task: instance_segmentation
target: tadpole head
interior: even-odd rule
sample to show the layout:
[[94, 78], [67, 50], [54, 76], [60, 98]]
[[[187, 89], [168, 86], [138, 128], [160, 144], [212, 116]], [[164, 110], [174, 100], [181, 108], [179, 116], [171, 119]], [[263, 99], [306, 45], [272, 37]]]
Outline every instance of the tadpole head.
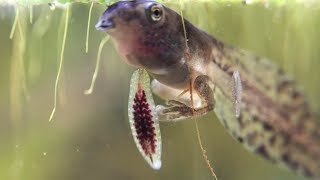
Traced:
[[121, 34], [128, 33], [126, 29], [132, 29], [134, 30], [129, 32], [134, 33], [136, 28], [145, 28], [159, 24], [161, 24], [164, 20], [164, 13], [165, 11], [163, 5], [155, 1], [145, 0], [129, 0], [127, 1], [119, 1], [107, 7], [107, 8], [104, 12], [100, 17], [98, 23], [97, 21], [96, 28], [99, 30], [103, 30], [112, 35], [116, 35], [113, 30], [117, 30], [117, 34]]
[[181, 57], [184, 39], [183, 33], [177, 30], [177, 27], [182, 28], [181, 21], [181, 17], [176, 13], [158, 2], [150, 0], [134, 0], [130, 1], [119, 1], [109, 6], [101, 16], [96, 26], [97, 30], [102, 30], [109, 34], [116, 47], [119, 54], [127, 63], [136, 67], [142, 67], [151, 71], [161, 71], [168, 66], [175, 63]]

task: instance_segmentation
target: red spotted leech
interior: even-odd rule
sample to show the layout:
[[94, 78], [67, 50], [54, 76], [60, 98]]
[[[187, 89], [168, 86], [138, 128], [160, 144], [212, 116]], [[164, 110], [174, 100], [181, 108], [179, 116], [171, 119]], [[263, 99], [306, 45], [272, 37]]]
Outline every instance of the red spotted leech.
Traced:
[[129, 97], [128, 110], [129, 121], [133, 137], [137, 147], [140, 152], [144, 158], [152, 168], [157, 170], [161, 168], [161, 137], [158, 119], [158, 117], [155, 111], [155, 106], [154, 102], [150, 88], [150, 81], [149, 76], [144, 69], [137, 69], [133, 74], [131, 80]]

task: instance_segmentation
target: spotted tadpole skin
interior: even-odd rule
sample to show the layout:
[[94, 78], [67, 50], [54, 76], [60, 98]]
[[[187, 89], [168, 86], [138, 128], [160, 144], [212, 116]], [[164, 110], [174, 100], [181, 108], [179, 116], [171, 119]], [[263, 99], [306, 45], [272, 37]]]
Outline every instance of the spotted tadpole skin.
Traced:
[[161, 136], [157, 114], [155, 112], [155, 106], [153, 98], [151, 93], [150, 86], [150, 81], [149, 76], [146, 71], [142, 69], [137, 69], [133, 74], [131, 80], [129, 98], [128, 109], [128, 113], [130, 126], [135, 143], [139, 151], [147, 162], [153, 169], [157, 170], [161, 168]]
[[[308, 177], [320, 179], [320, 117], [319, 112], [314, 112], [309, 103], [292, 78], [268, 59], [259, 57], [250, 52], [230, 46], [196, 27], [173, 10], [155, 1], [147, 0], [134, 0], [132, 1], [120, 1], [109, 6], [101, 16], [96, 26], [99, 29], [109, 34], [120, 56], [129, 64], [136, 67], [145, 69], [154, 79], [151, 85], [152, 92], [163, 99], [173, 103], [169, 106], [163, 106], [157, 114], [161, 115], [165, 120], [172, 121], [205, 114], [210, 111], [214, 111], [221, 122], [230, 134], [249, 150], [274, 163], [283, 165]], [[193, 102], [191, 102], [189, 93], [181, 93], [193, 90]], [[186, 34], [188, 46], [185, 45], [185, 34]]]

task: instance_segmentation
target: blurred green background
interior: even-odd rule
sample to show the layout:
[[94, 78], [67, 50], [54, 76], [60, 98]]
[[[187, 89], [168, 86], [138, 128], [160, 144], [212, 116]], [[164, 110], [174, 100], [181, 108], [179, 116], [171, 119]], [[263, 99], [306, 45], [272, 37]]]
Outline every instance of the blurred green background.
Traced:
[[[72, 4], [64, 58], [63, 71], [59, 87], [58, 105], [53, 122], [47, 122], [53, 106], [54, 83], [60, 55], [64, 24], [64, 10], [60, 9], [50, 10], [48, 5], [33, 6], [33, 23], [29, 23], [29, 8], [19, 7], [20, 18], [12, 41], [9, 37], [15, 15], [15, 8], [11, 6], [0, 6], [0, 179], [44, 180], [59, 179], [63, 180], [116, 179], [213, 179], [203, 159], [197, 139], [194, 121], [190, 120], [176, 123], [161, 123], [163, 146], [163, 165], [160, 171], [153, 171], [140, 155], [132, 139], [127, 116], [127, 102], [130, 76], [133, 70], [118, 57], [111, 42], [107, 43], [103, 50], [100, 71], [93, 94], [88, 97], [83, 93], [90, 85], [92, 75], [94, 70], [99, 43], [105, 34], [95, 30], [94, 25], [105, 8], [104, 5], [94, 4], [90, 29], [89, 54], [85, 54], [86, 29], [90, 4]], [[183, 4], [185, 16], [200, 28], [228, 43], [254, 52], [259, 55], [270, 58], [294, 77], [311, 101], [315, 111], [320, 112], [319, 77], [320, 59], [320, 7], [319, 3], [296, 3], [277, 5], [261, 3], [246, 5], [242, 3], [202, 2], [193, 1]], [[248, 180], [253, 179], [273, 180], [282, 179], [304, 179], [302, 177], [282, 168], [276, 166], [247, 151], [226, 132], [213, 113], [210, 113], [198, 121], [203, 143], [210, 161], [218, 177], [223, 180], [236, 179]], [[167, 3], [169, 7], [179, 10], [179, 5]]]

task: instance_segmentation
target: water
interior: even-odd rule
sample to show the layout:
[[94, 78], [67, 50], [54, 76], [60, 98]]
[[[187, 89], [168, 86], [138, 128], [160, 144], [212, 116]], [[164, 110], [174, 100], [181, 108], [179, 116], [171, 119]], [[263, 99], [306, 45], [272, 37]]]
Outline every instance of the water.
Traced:
[[[63, 34], [63, 10], [56, 8], [53, 12], [48, 5], [33, 6], [33, 24], [29, 23], [29, 9], [20, 9], [22, 32], [16, 29], [14, 37], [22, 33], [24, 39], [9, 40], [9, 36], [14, 18], [14, 7], [0, 7], [0, 157], [0, 179], [128, 179], [210, 179], [210, 173], [205, 164], [198, 144], [193, 121], [160, 124], [163, 143], [163, 166], [160, 171], [153, 171], [141, 157], [132, 139], [127, 118], [127, 102], [130, 76], [133, 70], [118, 57], [111, 43], [106, 44], [103, 51], [101, 67], [94, 91], [91, 96], [84, 95], [84, 90], [89, 88], [99, 44], [104, 34], [95, 30], [93, 26], [106, 6], [94, 4], [89, 42], [89, 53], [85, 54], [85, 45], [87, 21], [90, 4], [73, 4], [66, 43], [63, 70], [60, 81], [56, 114], [52, 122], [47, 122], [53, 106], [54, 83], [60, 54]], [[283, 6], [263, 5], [225, 4], [217, 3], [185, 3], [184, 13], [194, 24], [228, 43], [253, 51], [257, 54], [272, 59], [295, 77], [310, 99], [316, 111], [320, 111], [320, 86], [318, 82], [320, 63], [319, 38], [320, 22], [320, 6], [315, 5], [309, 6], [294, 4]], [[283, 169], [279, 168], [251, 154], [229, 136], [212, 113], [199, 120], [200, 131], [205, 148], [216, 173], [222, 179], [299, 179], [303, 178]], [[177, 11], [179, 6], [175, 4], [168, 4]]]

